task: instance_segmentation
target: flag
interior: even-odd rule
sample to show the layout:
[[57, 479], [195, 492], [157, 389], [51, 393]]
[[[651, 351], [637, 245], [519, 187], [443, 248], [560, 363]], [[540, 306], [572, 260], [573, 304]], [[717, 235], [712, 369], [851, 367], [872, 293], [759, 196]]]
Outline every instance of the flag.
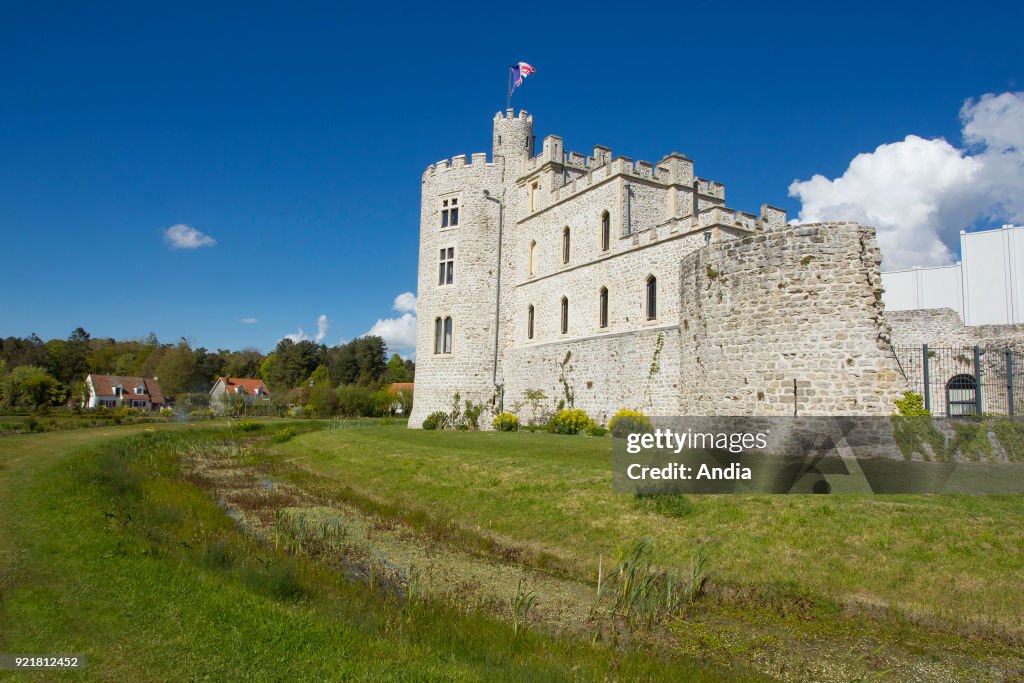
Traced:
[[515, 88], [521, 86], [524, 78], [537, 72], [536, 69], [531, 65], [525, 62], [520, 62], [510, 67], [511, 73], [511, 83], [509, 93], [510, 98]]

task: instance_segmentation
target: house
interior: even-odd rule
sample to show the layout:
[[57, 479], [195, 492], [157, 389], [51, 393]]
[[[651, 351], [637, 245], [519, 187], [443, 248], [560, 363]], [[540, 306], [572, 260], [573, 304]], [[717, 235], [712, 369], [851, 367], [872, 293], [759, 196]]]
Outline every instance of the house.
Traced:
[[166, 401], [156, 378], [89, 374], [85, 381], [89, 394], [86, 404], [87, 408], [116, 408], [120, 407], [133, 408], [149, 411], [157, 411], [166, 407]]
[[396, 397], [390, 407], [391, 412], [397, 415], [405, 415], [411, 404], [414, 391], [414, 382], [404, 382], [402, 383], [394, 383], [387, 385], [387, 391]]
[[259, 379], [254, 379], [227, 377], [219, 377], [210, 391], [210, 404], [212, 408], [217, 409], [225, 407], [233, 403], [238, 402], [250, 405], [270, 401], [270, 393], [263, 381]]

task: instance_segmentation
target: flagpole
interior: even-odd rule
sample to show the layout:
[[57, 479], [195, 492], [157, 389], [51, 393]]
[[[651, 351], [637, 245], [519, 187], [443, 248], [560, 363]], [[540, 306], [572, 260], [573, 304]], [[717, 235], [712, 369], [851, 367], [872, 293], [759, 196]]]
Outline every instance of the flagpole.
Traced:
[[508, 110], [511, 106], [510, 102], [512, 93], [512, 72], [513, 66], [509, 64], [508, 71], [508, 80], [507, 95], [506, 110]]

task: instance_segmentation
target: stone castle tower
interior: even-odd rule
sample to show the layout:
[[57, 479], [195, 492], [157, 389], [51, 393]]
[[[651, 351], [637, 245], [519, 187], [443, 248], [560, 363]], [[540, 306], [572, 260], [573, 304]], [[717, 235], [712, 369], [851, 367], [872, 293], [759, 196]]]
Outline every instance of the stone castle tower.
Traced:
[[675, 152], [654, 163], [613, 156], [611, 149], [595, 146], [591, 155], [564, 151], [561, 137], [547, 136], [536, 155], [532, 115], [511, 110], [494, 116], [491, 160], [483, 152], [434, 163], [423, 172], [418, 285], [416, 397], [409, 424], [417, 428], [432, 411], [451, 411], [454, 395], [488, 406], [483, 424], [498, 410], [510, 410], [527, 422], [526, 391], [544, 391], [546, 411], [562, 406], [582, 408], [602, 423], [623, 406], [658, 415], [713, 414], [792, 414], [795, 405], [805, 414], [888, 414], [901, 385], [888, 345], [889, 330], [882, 316], [878, 251], [872, 230], [851, 223], [788, 227], [784, 211], [764, 204], [757, 216], [726, 208], [724, 185], [695, 176], [693, 161]]

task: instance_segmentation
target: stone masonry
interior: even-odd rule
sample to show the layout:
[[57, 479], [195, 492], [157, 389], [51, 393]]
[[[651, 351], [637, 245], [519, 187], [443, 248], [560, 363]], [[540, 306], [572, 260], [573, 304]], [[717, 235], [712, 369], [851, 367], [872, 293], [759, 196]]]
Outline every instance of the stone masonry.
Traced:
[[[548, 412], [559, 403], [579, 408], [603, 423], [620, 407], [639, 408], [652, 415], [707, 414], [792, 414], [794, 378], [801, 414], [889, 414], [902, 385], [888, 346], [889, 327], [882, 316], [879, 256], [872, 229], [850, 224], [787, 227], [784, 211], [764, 204], [757, 216], [726, 208], [724, 185], [695, 176], [693, 161], [675, 152], [654, 163], [616, 156], [600, 145], [589, 155], [564, 150], [561, 137], [547, 136], [535, 156], [532, 116], [510, 110], [494, 117], [492, 155], [459, 156], [430, 165], [423, 175], [419, 258], [416, 397], [408, 425], [418, 428], [428, 413], [451, 410], [453, 395], [487, 405], [489, 411], [514, 410], [524, 422], [531, 415], [524, 396], [528, 390], [543, 390]], [[454, 249], [454, 276], [450, 284], [440, 268], [450, 249]], [[458, 225], [442, 220], [454, 198], [459, 209]], [[447, 320], [451, 321], [451, 341], [444, 340]]]

